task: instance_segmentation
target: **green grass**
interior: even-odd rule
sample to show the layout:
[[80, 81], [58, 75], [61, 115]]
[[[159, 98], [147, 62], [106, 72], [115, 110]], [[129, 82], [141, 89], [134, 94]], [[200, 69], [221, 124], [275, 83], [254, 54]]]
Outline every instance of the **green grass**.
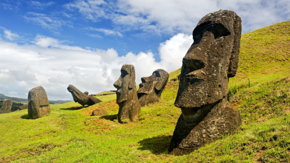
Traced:
[[[116, 118], [118, 111], [118, 106], [115, 101], [116, 95], [96, 96], [104, 102], [91, 106], [85, 107], [73, 102], [56, 105], [50, 105], [52, 110], [51, 114], [37, 119], [29, 119], [27, 110], [19, 111], [0, 115], [0, 162], [290, 162], [290, 127], [290, 87], [289, 48], [287, 40], [290, 34], [289, 29], [290, 25], [289, 21], [280, 23], [247, 33], [242, 36], [239, 70], [235, 78], [230, 79], [228, 98], [234, 108], [238, 110], [242, 116], [243, 123], [237, 133], [225, 135], [222, 139], [202, 147], [190, 154], [183, 156], [176, 156], [168, 155], [167, 151], [176, 123], [181, 111], [173, 105], [178, 89], [179, 81], [170, 81], [180, 75], [180, 69], [170, 73], [169, 81], [158, 103], [143, 106], [141, 114], [135, 123], [119, 124]], [[91, 112], [98, 108], [105, 109], [109, 114], [102, 116], [91, 116]], [[282, 49], [270, 48], [274, 45]]]

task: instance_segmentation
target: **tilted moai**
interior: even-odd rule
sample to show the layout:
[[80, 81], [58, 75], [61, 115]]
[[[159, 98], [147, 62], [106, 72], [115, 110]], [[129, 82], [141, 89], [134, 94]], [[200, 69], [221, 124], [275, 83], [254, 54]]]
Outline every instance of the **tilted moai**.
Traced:
[[233, 108], [229, 103], [227, 99], [229, 77], [234, 77], [238, 68], [238, 64], [241, 32], [241, 18], [235, 12], [227, 10], [221, 10], [206, 15], [202, 18], [193, 31], [193, 36], [194, 42], [183, 59], [179, 88], [175, 103], [175, 106], [181, 108], [182, 112], [179, 118], [170, 144], [169, 151], [170, 154], [181, 155], [189, 153], [208, 143], [215, 141], [227, 132], [231, 133], [241, 125], [241, 117], [238, 111]]
[[11, 108], [12, 110], [13, 100], [11, 99], [5, 99], [3, 102], [3, 104], [1, 108], [0, 109], [0, 113], [8, 113], [12, 111]]
[[83, 93], [74, 86], [73, 85], [69, 85], [67, 88], [68, 91], [72, 94], [73, 98], [74, 101], [79, 103], [80, 104], [84, 106], [85, 105], [89, 105], [87, 106], [93, 105], [97, 103], [103, 102], [97, 98], [93, 96], [87, 95], [90, 94], [86, 91]]
[[130, 121], [134, 122], [137, 118], [141, 111], [141, 107], [138, 100], [136, 88], [135, 77], [135, 70], [133, 65], [126, 64], [122, 66], [121, 71], [121, 75], [118, 80], [114, 83], [114, 87], [118, 89], [116, 93], [117, 99], [116, 101], [119, 106], [118, 119], [119, 123], [124, 123], [129, 122], [125, 119], [130, 119]]
[[159, 70], [154, 71], [151, 76], [147, 77], [142, 77], [141, 79], [142, 83], [140, 84], [139, 85], [138, 96], [139, 102], [141, 106], [145, 106], [145, 104], [157, 102], [161, 95], [167, 83], [169, 76], [169, 75], [166, 71], [162, 69], [157, 69]]
[[39, 118], [43, 116], [51, 113], [51, 109], [50, 108], [49, 103], [46, 92], [42, 86], [38, 86], [30, 90], [28, 94], [28, 111], [29, 117], [35, 119], [35, 118]]

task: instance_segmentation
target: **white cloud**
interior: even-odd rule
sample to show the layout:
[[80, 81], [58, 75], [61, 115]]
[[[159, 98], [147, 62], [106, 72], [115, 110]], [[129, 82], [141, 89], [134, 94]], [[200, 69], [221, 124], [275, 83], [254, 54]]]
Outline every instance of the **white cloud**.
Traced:
[[98, 21], [98, 18], [106, 17], [106, 12], [100, 6], [100, 5], [104, 5], [107, 3], [103, 0], [77, 0], [72, 3], [69, 3], [65, 5], [65, 9], [66, 8], [70, 10], [76, 9], [88, 19], [95, 21]]
[[78, 0], [74, 2], [66, 4], [66, 7], [72, 10], [76, 9], [89, 20], [98, 21], [101, 19], [108, 19], [117, 25], [123, 25], [123, 30], [142, 30], [145, 32], [162, 33], [166, 33], [170, 35], [180, 33], [180, 32], [189, 34], [193, 29], [201, 18], [207, 14], [222, 9], [227, 9], [235, 11], [242, 18], [243, 24], [243, 31], [246, 32], [282, 21], [289, 20], [290, 18], [290, 5], [289, 0], [270, 1], [260, 0], [242, 0], [244, 1], [236, 0], [219, 0], [215, 1], [211, 0], [204, 0], [200, 1], [186, 0], [181, 1], [179, 0], [148, 0], [144, 1], [138, 0], [119, 0], [115, 2], [93, 1], [97, 3], [91, 3], [90, 1], [82, 0]]
[[0, 26], [0, 29], [3, 29], [4, 37], [10, 40], [11, 41], [15, 40], [15, 39], [19, 38], [19, 35], [16, 33], [11, 32], [11, 31], [6, 29], [6, 28]]
[[37, 24], [47, 29], [54, 30], [66, 25], [67, 26], [71, 26], [70, 22], [66, 21], [63, 20], [55, 17], [50, 17], [45, 14], [32, 12], [29, 12], [27, 16], [24, 16], [24, 18]]
[[41, 3], [38, 1], [32, 1], [29, 3], [39, 9], [43, 9], [44, 8], [52, 5], [56, 3], [52, 2], [44, 3]]
[[160, 44], [159, 53], [161, 61], [157, 63], [152, 52], [142, 52], [135, 54], [130, 52], [124, 56], [119, 57], [117, 51], [111, 48], [106, 50], [96, 49], [87, 49], [66, 45], [67, 41], [62, 41], [41, 35], [37, 35], [33, 41], [34, 45], [30, 45], [26, 44], [22, 45], [6, 42], [0, 39], [0, 55], [2, 59], [0, 61], [0, 85], [1, 93], [7, 94], [14, 91], [18, 97], [26, 98], [29, 90], [40, 85], [44, 87], [48, 95], [49, 99], [53, 100], [60, 99], [72, 99], [71, 95], [66, 89], [69, 84], [73, 84], [82, 91], [88, 91], [91, 93], [97, 93], [103, 91], [114, 90], [113, 83], [117, 80], [120, 75], [120, 70], [123, 64], [134, 64], [136, 72], [136, 84], [141, 83], [141, 77], [151, 75], [154, 70], [161, 68], [169, 72], [173, 71], [180, 67], [182, 58], [192, 42], [191, 35], [179, 34]]
[[120, 32], [112, 30], [100, 28], [94, 28], [90, 27], [89, 30], [101, 32], [105, 34], [106, 35], [116, 35], [120, 37], [122, 37], [122, 34]]

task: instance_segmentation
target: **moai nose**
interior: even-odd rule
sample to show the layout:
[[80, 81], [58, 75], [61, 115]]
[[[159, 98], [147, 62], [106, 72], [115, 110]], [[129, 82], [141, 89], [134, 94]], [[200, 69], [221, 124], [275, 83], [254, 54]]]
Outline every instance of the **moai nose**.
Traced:
[[117, 87], [117, 90], [121, 88], [121, 84], [122, 84], [120, 77], [113, 85], [116, 89]]
[[205, 32], [202, 37], [201, 41], [197, 44], [193, 44], [189, 51], [188, 51], [186, 55], [183, 59], [183, 64], [191, 71], [193, 71], [204, 68], [207, 60], [207, 51], [211, 44], [214, 40], [214, 35], [210, 32]]

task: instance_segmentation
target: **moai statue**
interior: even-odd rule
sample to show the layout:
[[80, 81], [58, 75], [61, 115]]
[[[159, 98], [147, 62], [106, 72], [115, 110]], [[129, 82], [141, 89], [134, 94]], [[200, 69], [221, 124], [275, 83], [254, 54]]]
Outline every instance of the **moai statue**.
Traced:
[[87, 95], [90, 94], [86, 91], [83, 93], [74, 86], [73, 85], [69, 85], [67, 88], [68, 91], [72, 94], [73, 98], [74, 101], [79, 103], [80, 104], [84, 106], [85, 105], [89, 105], [87, 106], [93, 105], [97, 103], [103, 102], [97, 98], [93, 96]]
[[117, 88], [117, 93], [116, 91], [117, 99], [116, 101], [119, 106], [118, 119], [119, 123], [125, 123], [129, 122], [125, 119], [130, 119], [130, 121], [134, 122], [137, 118], [141, 111], [141, 107], [139, 103], [136, 90], [135, 75], [135, 70], [133, 65], [126, 64], [122, 66], [121, 71], [121, 75], [118, 80], [114, 83], [114, 87]]
[[235, 12], [228, 10], [220, 10], [215, 12], [208, 14], [202, 18], [193, 31], [193, 36], [194, 42], [189, 49], [183, 60], [179, 88], [175, 103], [175, 106], [181, 108], [182, 112], [179, 118], [170, 144], [169, 151], [170, 154], [179, 155], [187, 154], [200, 147], [216, 140], [227, 132], [231, 133], [237, 129], [241, 124], [241, 117], [238, 111], [233, 108], [229, 103], [227, 99], [228, 89], [229, 77], [234, 77], [238, 68], [238, 64], [241, 32], [241, 18]]
[[0, 109], [0, 113], [8, 113], [12, 111], [11, 108], [12, 110], [13, 100], [11, 99], [6, 99], [3, 101], [3, 105]]
[[151, 76], [147, 77], [142, 77], [141, 79], [142, 83], [140, 84], [139, 85], [138, 96], [139, 102], [141, 106], [145, 106], [145, 104], [157, 102], [161, 95], [167, 83], [169, 76], [169, 75], [166, 71], [162, 69], [157, 69], [159, 70], [154, 71]]
[[49, 103], [46, 92], [42, 86], [38, 86], [30, 90], [28, 96], [28, 111], [29, 117], [34, 119], [39, 118], [43, 116], [51, 113], [51, 109], [50, 108]]

